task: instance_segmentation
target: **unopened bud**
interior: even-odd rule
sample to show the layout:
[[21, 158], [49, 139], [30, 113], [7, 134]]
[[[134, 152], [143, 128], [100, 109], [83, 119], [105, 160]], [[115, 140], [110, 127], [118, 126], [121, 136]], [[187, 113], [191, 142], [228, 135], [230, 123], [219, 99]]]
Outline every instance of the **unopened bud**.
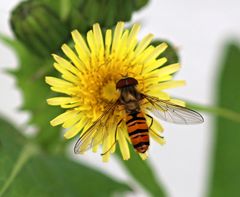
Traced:
[[69, 33], [68, 30], [60, 20], [58, 16], [45, 4], [34, 1], [25, 1], [21, 3], [12, 11], [10, 21], [13, 31], [16, 37], [27, 47], [35, 53], [40, 56], [48, 56], [52, 53], [58, 50], [61, 45], [67, 38]]

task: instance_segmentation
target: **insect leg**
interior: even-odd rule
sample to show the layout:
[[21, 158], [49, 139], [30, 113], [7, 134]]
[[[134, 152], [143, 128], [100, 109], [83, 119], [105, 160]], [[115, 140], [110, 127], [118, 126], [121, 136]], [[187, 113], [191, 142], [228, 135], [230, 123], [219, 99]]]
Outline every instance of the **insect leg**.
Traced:
[[146, 114], [150, 119], [151, 117], [151, 123], [149, 127], [149, 130], [158, 137], [162, 139], [164, 139], [164, 137], [155, 132], [152, 128], [151, 130], [151, 126], [153, 125], [153, 117], [148, 114]]
[[109, 152], [116, 143], [117, 141], [117, 133], [118, 127], [121, 123], [123, 119], [121, 119], [118, 123], [115, 130], [115, 138], [114, 142], [110, 147], [108, 150], [101, 154], [101, 156], [102, 156]]
[[150, 129], [153, 123], [153, 117], [148, 114], [146, 114], [151, 120], [151, 122], [149, 126], [149, 130]]
[[164, 139], [164, 137], [160, 135], [152, 129], [150, 129], [151, 132], [158, 137], [162, 139]]

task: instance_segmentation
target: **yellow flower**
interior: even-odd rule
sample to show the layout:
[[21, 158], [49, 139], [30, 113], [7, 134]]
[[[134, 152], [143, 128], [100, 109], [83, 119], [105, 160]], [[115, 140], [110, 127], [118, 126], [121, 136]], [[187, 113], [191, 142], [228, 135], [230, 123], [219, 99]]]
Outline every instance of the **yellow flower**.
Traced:
[[[124, 22], [118, 22], [114, 31], [107, 29], [103, 37], [99, 24], [94, 24], [93, 29], [88, 32], [85, 40], [77, 30], [72, 31], [72, 35], [74, 42], [74, 50], [64, 43], [62, 49], [67, 58], [63, 58], [57, 55], [53, 55], [55, 61], [54, 66], [61, 74], [61, 79], [50, 76], [46, 77], [46, 82], [51, 86], [51, 90], [66, 95], [48, 99], [47, 101], [49, 105], [58, 105], [67, 111], [55, 118], [51, 121], [51, 125], [54, 126], [62, 124], [62, 127], [68, 129], [64, 136], [67, 140], [79, 134], [79, 132], [81, 137], [94, 123], [103, 113], [108, 105], [117, 101], [120, 95], [119, 91], [116, 88], [116, 83], [125, 76], [132, 77], [138, 81], [137, 90], [141, 93], [156, 97], [163, 100], [168, 100], [179, 105], [184, 105], [184, 102], [177, 100], [172, 100], [168, 94], [162, 91], [169, 88], [174, 88], [186, 84], [181, 80], [172, 80], [172, 74], [179, 70], [180, 66], [178, 63], [166, 66], [161, 68], [161, 66], [167, 62], [167, 58], [157, 58], [167, 48], [167, 44], [163, 43], [155, 47], [150, 44], [153, 38], [153, 34], [148, 34], [139, 42], [137, 38], [140, 27], [137, 23], [129, 30], [124, 28]], [[83, 145], [86, 151], [89, 145], [95, 153], [100, 145], [102, 145], [103, 161], [108, 161], [111, 153], [115, 151], [116, 146], [115, 141], [115, 133], [116, 125], [121, 119], [126, 120], [126, 116], [125, 112], [121, 106], [117, 107], [112, 115], [107, 118], [106, 125], [101, 126], [90, 139], [86, 140]], [[124, 161], [130, 158], [128, 142], [130, 142], [126, 122], [123, 120], [117, 128], [117, 134], [116, 138], [118, 142]], [[160, 137], [163, 130], [162, 126], [155, 119], [151, 127], [150, 136], [160, 144], [164, 144], [164, 139]], [[138, 153], [144, 160], [147, 156], [146, 153]], [[101, 134], [106, 135], [107, 141], [99, 137]], [[148, 125], [152, 124], [150, 118], [146, 117]], [[142, 107], [141, 111], [145, 112], [145, 107]], [[94, 137], [99, 139], [94, 141]]]

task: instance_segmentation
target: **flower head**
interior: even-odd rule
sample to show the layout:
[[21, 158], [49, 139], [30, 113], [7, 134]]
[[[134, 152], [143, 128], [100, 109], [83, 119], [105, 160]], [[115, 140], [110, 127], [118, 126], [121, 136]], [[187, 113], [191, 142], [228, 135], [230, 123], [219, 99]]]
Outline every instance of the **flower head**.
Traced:
[[[80, 33], [76, 30], [71, 33], [74, 41], [74, 50], [64, 43], [62, 49], [67, 58], [63, 58], [57, 55], [53, 55], [55, 61], [54, 66], [61, 74], [61, 78], [50, 77], [46, 77], [46, 81], [51, 87], [53, 91], [66, 94], [63, 96], [47, 99], [48, 105], [58, 105], [67, 110], [55, 118], [51, 121], [51, 125], [54, 126], [62, 124], [62, 127], [69, 129], [65, 133], [64, 137], [68, 139], [73, 137], [80, 133], [83, 137], [103, 114], [106, 110], [108, 106], [115, 102], [119, 99], [120, 93], [116, 88], [116, 83], [124, 77], [132, 77], [138, 81], [137, 90], [141, 93], [156, 97], [163, 100], [170, 100], [181, 105], [185, 105], [182, 101], [172, 100], [168, 94], [162, 91], [169, 88], [173, 88], [184, 85], [184, 81], [177, 80], [172, 80], [172, 74], [179, 70], [180, 66], [178, 63], [162, 67], [161, 66], [167, 62], [167, 58], [157, 58], [167, 48], [167, 44], [163, 43], [155, 47], [150, 44], [153, 38], [152, 34], [147, 35], [139, 42], [137, 38], [140, 27], [137, 23], [129, 30], [124, 28], [124, 22], [118, 22], [114, 31], [107, 29], [103, 37], [99, 24], [94, 24], [93, 29], [88, 32], [85, 40]], [[122, 105], [118, 105], [111, 114], [106, 118], [105, 125], [100, 124], [91, 135], [88, 135], [89, 139], [82, 142], [83, 152], [91, 147], [95, 153], [101, 143], [103, 151], [103, 161], [107, 161], [111, 153], [115, 151], [116, 146], [115, 139], [118, 143], [124, 160], [130, 159], [129, 147], [128, 142], [130, 142], [126, 122], [126, 113]], [[150, 136], [161, 144], [164, 144], [164, 139], [160, 137], [163, 130], [162, 126], [154, 119], [151, 125], [151, 119], [146, 115], [147, 124], [151, 126]], [[141, 110], [145, 113], [147, 105], [142, 105]], [[146, 153], [139, 153], [142, 158], [146, 158]]]

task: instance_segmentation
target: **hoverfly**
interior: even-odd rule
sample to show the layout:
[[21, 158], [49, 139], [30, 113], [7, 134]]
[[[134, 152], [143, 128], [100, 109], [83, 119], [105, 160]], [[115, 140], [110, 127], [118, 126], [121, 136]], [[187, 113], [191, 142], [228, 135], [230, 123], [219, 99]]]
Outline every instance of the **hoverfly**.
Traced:
[[[151, 119], [151, 123], [148, 127], [145, 116], [140, 107], [140, 102], [145, 99], [148, 104], [147, 110], [154, 116], [169, 122], [180, 124], [193, 124], [202, 123], [204, 120], [202, 116], [197, 112], [185, 107], [171, 103], [170, 101], [158, 99], [157, 97], [153, 97], [145, 94], [140, 93], [136, 88], [138, 82], [135, 78], [129, 77], [120, 79], [116, 84], [116, 89], [120, 90], [120, 96], [118, 100], [114, 103], [109, 105], [105, 110], [101, 116], [94, 122], [78, 140], [75, 145], [74, 150], [75, 153], [83, 153], [88, 149], [96, 145], [96, 139], [100, 142], [106, 138], [110, 134], [105, 127], [105, 133], [101, 132], [101, 131], [105, 126], [110, 117], [114, 114], [116, 107], [120, 105], [124, 106], [124, 109], [126, 113], [126, 123], [129, 136], [132, 144], [135, 150], [139, 153], [145, 153], [148, 149], [149, 145], [149, 130], [153, 122], [153, 117], [149, 114], [145, 114]], [[118, 127], [123, 120], [119, 120], [121, 121], [116, 124], [115, 135], [115, 141], [114, 143], [107, 152], [111, 149], [116, 142]], [[84, 147], [85, 142], [90, 145]]]

